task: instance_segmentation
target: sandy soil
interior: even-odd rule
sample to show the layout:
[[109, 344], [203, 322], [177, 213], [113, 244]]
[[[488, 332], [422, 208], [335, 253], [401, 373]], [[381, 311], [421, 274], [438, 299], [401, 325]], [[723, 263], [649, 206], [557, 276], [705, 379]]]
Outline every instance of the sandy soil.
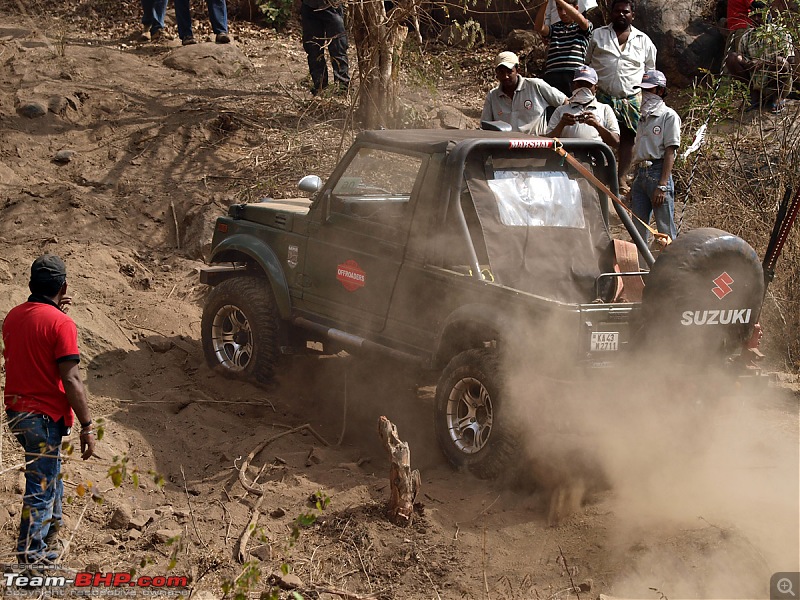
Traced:
[[[689, 400], [660, 391], [633, 399], [621, 391], [553, 389], [540, 404], [555, 427], [539, 434], [537, 464], [548, 463], [549, 486], [501, 485], [452, 471], [440, 455], [433, 436], [431, 381], [392, 365], [340, 357], [288, 360], [276, 386], [266, 389], [222, 379], [205, 367], [198, 338], [205, 288], [197, 280], [211, 221], [232, 202], [287, 193], [303, 173], [327, 174], [348, 139], [348, 100], [311, 98], [306, 89], [304, 58], [298, 36], [251, 29], [231, 48], [135, 43], [134, 24], [91, 30], [79, 13], [63, 19], [19, 16], [3, 19], [0, 37], [0, 315], [27, 298], [28, 265], [42, 252], [58, 253], [66, 260], [93, 414], [105, 424], [97, 456], [88, 462], [66, 457], [68, 550], [63, 566], [76, 570], [188, 576], [194, 598], [222, 598], [225, 582], [255, 595], [269, 588], [268, 577], [286, 564], [299, 579], [287, 581], [309, 598], [595, 598], [602, 594], [634, 598], [768, 598], [771, 573], [798, 570], [798, 395], [784, 388], [761, 389], [721, 399], [709, 391]], [[408, 97], [431, 116], [446, 102], [474, 118], [480, 103], [483, 72], [476, 56], [418, 58], [440, 95], [421, 85]], [[388, 459], [375, 430], [380, 414], [396, 423], [422, 476], [421, 502], [412, 527], [403, 530], [386, 521]], [[10, 563], [21, 503], [21, 453], [4, 427], [0, 439], [0, 563]], [[246, 476], [259, 481], [264, 497], [247, 552], [257, 573], [236, 560], [237, 542], [249, 522], [256, 500], [237, 480], [240, 463], [256, 446], [286, 431], [253, 458]], [[547, 523], [553, 493], [562, 495], [564, 511], [558, 524]], [[30, 119], [17, 111], [37, 101], [47, 114]], [[545, 394], [523, 378], [523, 396], [537, 401]], [[293, 523], [308, 513], [317, 518], [293, 537]], [[318, 497], [330, 498], [322, 511], [313, 506]], [[124, 468], [120, 487], [111, 481]]]

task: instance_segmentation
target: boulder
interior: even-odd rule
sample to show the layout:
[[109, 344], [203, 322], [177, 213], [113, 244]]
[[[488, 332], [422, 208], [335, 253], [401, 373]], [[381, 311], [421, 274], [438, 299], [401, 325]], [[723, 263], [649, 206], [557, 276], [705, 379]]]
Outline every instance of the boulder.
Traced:
[[238, 74], [243, 70], [250, 70], [254, 68], [249, 58], [243, 54], [235, 44], [223, 44], [204, 43], [179, 47], [172, 51], [163, 61], [165, 66], [199, 75], [219, 75], [225, 77], [230, 77]]
[[115, 509], [108, 523], [108, 526], [113, 529], [125, 529], [129, 527], [133, 515], [131, 509], [128, 505], [122, 504]]

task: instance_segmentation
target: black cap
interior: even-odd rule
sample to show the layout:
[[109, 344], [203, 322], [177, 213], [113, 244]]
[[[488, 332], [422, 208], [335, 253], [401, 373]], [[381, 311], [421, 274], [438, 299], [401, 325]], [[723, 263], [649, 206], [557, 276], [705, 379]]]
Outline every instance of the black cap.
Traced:
[[63, 261], [56, 255], [45, 254], [34, 261], [31, 267], [31, 282], [40, 282], [42, 283], [61, 280], [62, 284], [66, 279], [66, 267]]

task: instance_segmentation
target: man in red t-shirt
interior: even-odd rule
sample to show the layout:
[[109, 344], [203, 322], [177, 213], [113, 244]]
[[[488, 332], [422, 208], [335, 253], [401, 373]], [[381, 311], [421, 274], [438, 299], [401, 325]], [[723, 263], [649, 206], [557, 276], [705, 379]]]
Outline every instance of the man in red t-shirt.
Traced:
[[6, 379], [4, 401], [10, 429], [24, 449], [26, 464], [25, 475], [26, 483], [20, 529], [16, 550], [19, 564], [33, 564], [51, 562], [57, 559], [56, 540], [62, 517], [63, 484], [60, 475], [60, 451], [62, 436], [69, 434], [73, 421], [73, 410], [81, 425], [80, 440], [82, 458], [86, 460], [93, 455], [96, 438], [78, 365], [80, 359], [77, 342], [77, 329], [71, 318], [65, 314], [72, 300], [67, 296], [66, 267], [59, 257], [45, 254], [32, 263], [29, 287], [31, 294], [27, 301], [9, 311], [2, 325]]

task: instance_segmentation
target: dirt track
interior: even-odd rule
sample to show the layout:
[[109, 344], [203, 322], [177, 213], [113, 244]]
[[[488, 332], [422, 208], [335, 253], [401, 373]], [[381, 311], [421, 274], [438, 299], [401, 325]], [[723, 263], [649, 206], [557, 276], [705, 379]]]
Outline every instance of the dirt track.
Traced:
[[[433, 437], [430, 387], [416, 388], [413, 374], [348, 358], [298, 359], [288, 363], [277, 386], [267, 390], [219, 378], [204, 365], [198, 337], [204, 289], [196, 278], [209, 221], [233, 202], [286, 191], [301, 169], [326, 175], [333, 163], [350, 107], [338, 100], [311, 101], [302, 82], [303, 53], [297, 37], [264, 34], [238, 46], [253, 66], [230, 77], [191, 74], [165, 66], [161, 60], [184, 49], [138, 46], [120, 35], [112, 41], [62, 38], [51, 22], [18, 18], [0, 26], [0, 123], [0, 315], [25, 299], [29, 263], [42, 252], [58, 253], [66, 260], [93, 414], [106, 420], [97, 458], [88, 462], [67, 458], [67, 521], [74, 539], [65, 562], [69, 568], [163, 575], [174, 553], [174, 574], [191, 576], [195, 597], [222, 597], [222, 583], [243, 573], [233, 553], [256, 499], [237, 482], [237, 467], [256, 445], [290, 428], [309, 423], [330, 446], [306, 432], [281, 437], [255, 458], [248, 478], [259, 476], [267, 497], [249, 549], [263, 574], [251, 591], [265, 590], [267, 575], [290, 563], [307, 591], [319, 586], [383, 598], [568, 598], [571, 585], [592, 581], [585, 598], [605, 594], [642, 598], [679, 597], [767, 597], [771, 572], [797, 570], [798, 397], [787, 392], [765, 393], [722, 404], [704, 426], [653, 422], [647, 398], [632, 413], [610, 407], [592, 416], [596, 437], [580, 444], [594, 449], [612, 485], [578, 495], [584, 503], [554, 527], [546, 524], [552, 490], [508, 489], [454, 472], [442, 460]], [[384, 518], [388, 464], [375, 429], [381, 413], [392, 419], [411, 448], [413, 466], [422, 471], [424, 509], [408, 531], [391, 526]], [[20, 503], [20, 452], [4, 428], [0, 458], [0, 563], [10, 562]], [[315, 512], [307, 499], [317, 491], [330, 496], [330, 504], [292, 546], [290, 525], [300, 513]], [[109, 528], [113, 512], [128, 507], [139, 527]], [[53, 109], [41, 118], [22, 117], [16, 109], [31, 100]], [[107, 474], [124, 460], [128, 476], [115, 488]], [[105, 500], [99, 505], [78, 492], [87, 481]], [[479, 92], [463, 101], [468, 115], [480, 104]], [[59, 150], [75, 151], [67, 163], [53, 160]], [[566, 487], [584, 487], [566, 476]], [[150, 473], [164, 477], [160, 488]]]

